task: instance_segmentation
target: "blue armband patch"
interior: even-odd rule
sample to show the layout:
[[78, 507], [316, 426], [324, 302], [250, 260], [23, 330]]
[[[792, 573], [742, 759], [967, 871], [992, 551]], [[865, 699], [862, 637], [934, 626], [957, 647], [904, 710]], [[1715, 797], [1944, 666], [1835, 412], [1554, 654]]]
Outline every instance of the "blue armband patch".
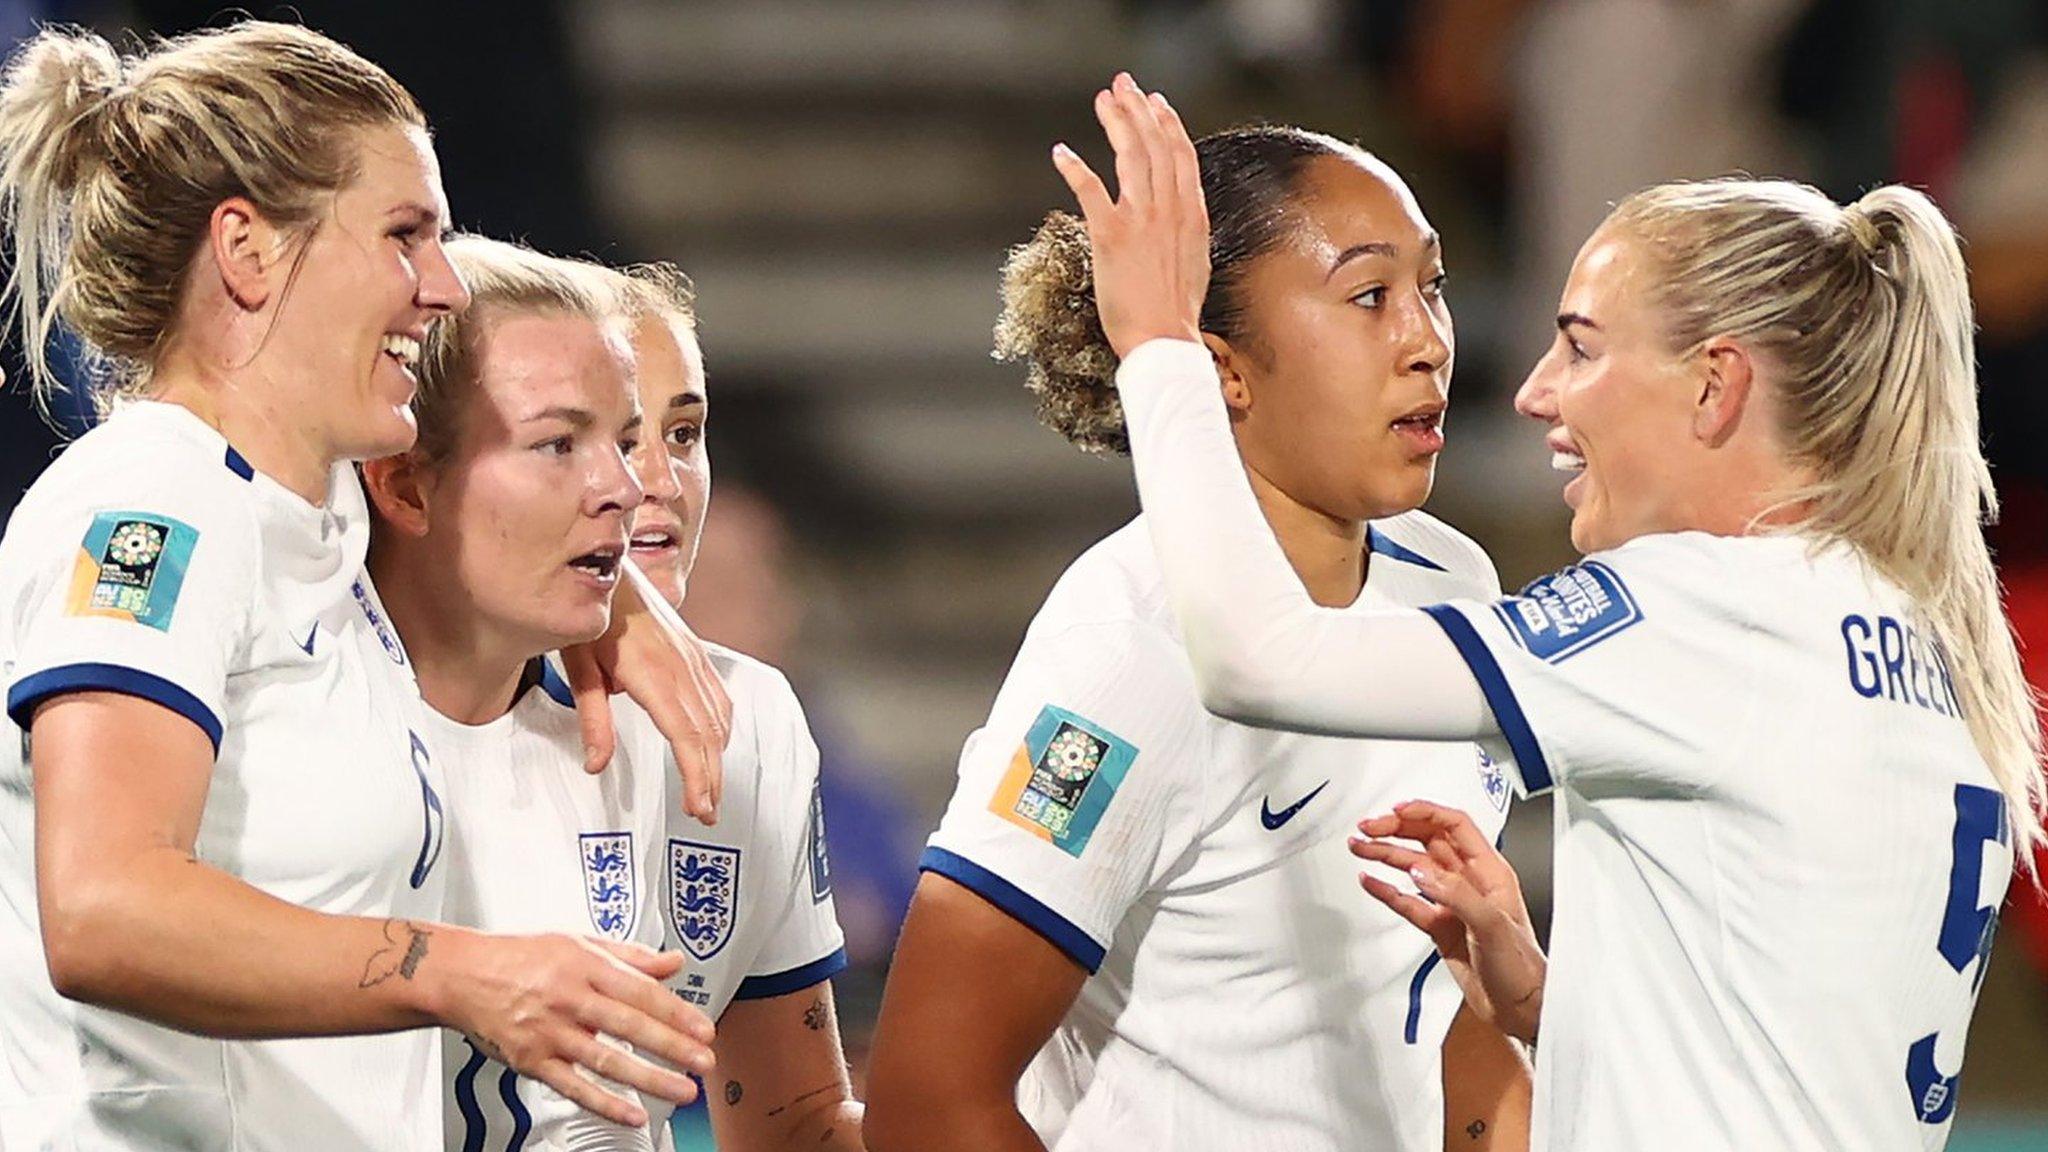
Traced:
[[1589, 561], [1532, 582], [1518, 595], [1496, 603], [1493, 609], [1519, 644], [1538, 657], [1552, 663], [1560, 662], [1638, 623], [1644, 615], [1618, 574], [1601, 562]]

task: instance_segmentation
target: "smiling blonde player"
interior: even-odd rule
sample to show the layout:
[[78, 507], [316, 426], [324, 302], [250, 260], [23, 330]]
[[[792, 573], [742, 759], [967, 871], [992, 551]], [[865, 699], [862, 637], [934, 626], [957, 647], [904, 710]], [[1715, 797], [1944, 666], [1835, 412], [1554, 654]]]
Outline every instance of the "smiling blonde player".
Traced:
[[[1585, 244], [1565, 286], [1555, 343], [1517, 397], [1571, 469], [1572, 540], [1588, 558], [1505, 599], [1340, 615], [1319, 611], [1295, 585], [1234, 460], [1230, 423], [1199, 338], [1209, 223], [1194, 150], [1171, 107], [1121, 75], [1103, 111], [1119, 155], [1120, 199], [1070, 154], [1057, 160], [1088, 216], [1106, 331], [1118, 349], [1139, 487], [1205, 705], [1221, 714], [1298, 731], [1497, 742], [1524, 789], [1558, 791], [1554, 950], [1541, 991], [1534, 1139], [1541, 1148], [1935, 1149], [1948, 1141], [1969, 1021], [2014, 851], [2042, 837], [2041, 732], [2003, 613], [1979, 515], [1996, 503], [1979, 445], [1967, 275], [1954, 230], [1924, 194], [1893, 185], [1844, 205], [1790, 182], [1735, 180], [1656, 186], [1625, 199]], [[1505, 1012], [1532, 992], [1496, 978], [1530, 969], [1475, 960], [1476, 1004], [1521, 1029], [1530, 1022]], [[1400, 858], [1430, 892], [1461, 873], [1457, 861], [1409, 852]], [[1485, 857], [1484, 838], [1448, 845], [1430, 847]]]

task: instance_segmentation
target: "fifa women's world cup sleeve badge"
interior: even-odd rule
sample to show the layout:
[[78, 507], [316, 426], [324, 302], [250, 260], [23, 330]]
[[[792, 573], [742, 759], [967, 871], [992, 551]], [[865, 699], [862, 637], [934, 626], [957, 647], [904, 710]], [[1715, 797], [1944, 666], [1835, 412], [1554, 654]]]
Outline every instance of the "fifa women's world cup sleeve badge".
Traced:
[[1136, 757], [1137, 748], [1083, 717], [1053, 706], [1044, 707], [1032, 725], [997, 788], [989, 810], [1078, 858], [1084, 851], [1103, 814]]
[[97, 514], [88, 529], [75, 559], [66, 603], [68, 615], [109, 617], [138, 623], [167, 632], [199, 533], [179, 520], [153, 513], [111, 511]]

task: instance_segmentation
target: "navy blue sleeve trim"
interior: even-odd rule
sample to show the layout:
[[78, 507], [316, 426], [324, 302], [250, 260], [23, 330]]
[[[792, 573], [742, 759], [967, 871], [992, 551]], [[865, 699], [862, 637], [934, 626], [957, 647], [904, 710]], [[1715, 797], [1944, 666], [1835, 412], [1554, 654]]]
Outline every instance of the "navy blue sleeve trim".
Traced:
[[1080, 928], [991, 871], [941, 847], [927, 847], [920, 861], [920, 870], [933, 872], [966, 887], [1040, 935], [1082, 966], [1091, 975], [1098, 969], [1107, 950]]
[[1547, 761], [1522, 709], [1497, 661], [1471, 624], [1455, 607], [1439, 603], [1422, 609], [1442, 628], [1467, 664], [1478, 683], [1514, 756], [1527, 790], [1531, 795], [1551, 790], [1555, 785]]
[[1437, 571], [1448, 571], [1443, 566], [1397, 543], [1374, 526], [1368, 524], [1368, 548], [1371, 553]]
[[734, 1000], [764, 999], [783, 995], [809, 988], [830, 978], [849, 966], [846, 950], [842, 946], [829, 955], [800, 967], [771, 975], [747, 977], [741, 981], [733, 995]]
[[79, 663], [52, 668], [24, 677], [9, 689], [6, 713], [21, 729], [28, 729], [35, 707], [52, 696], [82, 691], [108, 691], [150, 700], [191, 720], [207, 735], [217, 756], [222, 738], [222, 723], [206, 705], [189, 691], [159, 676], [126, 667], [102, 663]]

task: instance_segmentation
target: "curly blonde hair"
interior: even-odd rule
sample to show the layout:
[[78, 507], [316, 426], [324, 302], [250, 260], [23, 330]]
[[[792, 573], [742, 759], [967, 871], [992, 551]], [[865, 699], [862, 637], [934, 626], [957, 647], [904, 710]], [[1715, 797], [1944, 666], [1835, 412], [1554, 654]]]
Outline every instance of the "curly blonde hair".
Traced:
[[[1002, 310], [994, 331], [994, 358], [1026, 365], [1026, 388], [1037, 398], [1039, 420], [1084, 451], [1102, 455], [1128, 455], [1129, 439], [1114, 382], [1118, 359], [1103, 333], [1094, 293], [1090, 247], [1084, 223], [1067, 212], [1050, 212], [1031, 240], [1011, 250], [1002, 270]], [[1235, 343], [1247, 341], [1245, 276], [1252, 264], [1280, 244], [1296, 224], [1295, 205], [1311, 162], [1323, 157], [1363, 158], [1366, 154], [1355, 145], [1303, 129], [1277, 124], [1224, 130], [1195, 142], [1203, 188], [1211, 219], [1211, 278], [1200, 327]]]

